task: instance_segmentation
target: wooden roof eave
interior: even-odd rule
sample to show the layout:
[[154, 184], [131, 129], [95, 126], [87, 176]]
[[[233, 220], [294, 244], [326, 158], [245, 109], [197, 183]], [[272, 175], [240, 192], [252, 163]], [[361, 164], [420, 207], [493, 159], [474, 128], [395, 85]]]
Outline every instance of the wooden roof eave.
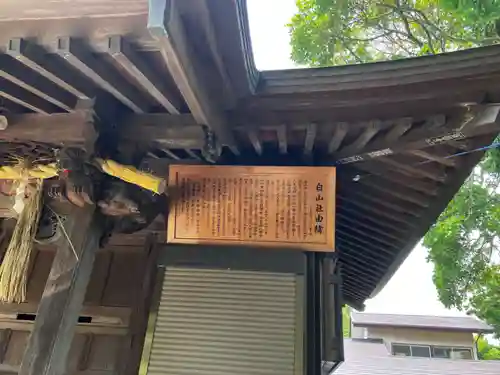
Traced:
[[[415, 230], [403, 248], [399, 251], [397, 255], [388, 267], [386, 272], [368, 298], [374, 298], [385, 286], [421, 239], [446, 208], [448, 204], [461, 187], [463, 183], [484, 155], [485, 151], [476, 151], [464, 157], [463, 162], [458, 170], [448, 178], [445, 185], [434, 199], [430, 202], [429, 207], [423, 216], [417, 221]], [[480, 140], [475, 142], [477, 146], [493, 142], [498, 133], [494, 133], [485, 136]]]

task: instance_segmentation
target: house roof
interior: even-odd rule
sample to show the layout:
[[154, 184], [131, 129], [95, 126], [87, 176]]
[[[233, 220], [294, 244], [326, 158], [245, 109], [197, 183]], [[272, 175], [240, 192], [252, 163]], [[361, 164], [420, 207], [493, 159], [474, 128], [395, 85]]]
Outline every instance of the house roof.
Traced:
[[500, 361], [482, 361], [434, 359], [405, 357], [396, 357], [390, 355], [384, 344], [380, 343], [366, 342], [348, 339], [344, 341], [345, 362], [340, 365], [334, 373], [336, 375], [455, 375], [460, 374], [475, 375], [496, 375], [500, 374]]
[[382, 326], [431, 329], [442, 329], [458, 331], [467, 331], [481, 333], [488, 333], [493, 332], [493, 328], [485, 323], [472, 317], [431, 316], [423, 315], [407, 315], [385, 314], [359, 313], [352, 312], [351, 317], [353, 326]]

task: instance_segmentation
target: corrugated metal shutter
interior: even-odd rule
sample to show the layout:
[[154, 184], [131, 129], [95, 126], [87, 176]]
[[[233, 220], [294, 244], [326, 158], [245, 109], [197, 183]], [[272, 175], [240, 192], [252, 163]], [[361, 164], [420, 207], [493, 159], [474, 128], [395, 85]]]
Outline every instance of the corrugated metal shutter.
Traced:
[[224, 270], [212, 270], [180, 268], [166, 268], [149, 361], [148, 375], [192, 374], [219, 375], [271, 374], [276, 375], [293, 375], [302, 373], [302, 300], [301, 276], [287, 274]]

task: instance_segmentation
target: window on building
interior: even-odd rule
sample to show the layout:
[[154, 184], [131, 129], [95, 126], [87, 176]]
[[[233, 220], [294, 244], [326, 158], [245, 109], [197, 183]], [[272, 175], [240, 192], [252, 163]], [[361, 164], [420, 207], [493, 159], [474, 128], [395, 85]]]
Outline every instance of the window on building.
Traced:
[[432, 356], [435, 358], [451, 358], [451, 348], [438, 347], [434, 347], [432, 351]]
[[396, 356], [407, 356], [425, 358], [431, 358], [458, 359], [473, 359], [472, 348], [445, 347], [441, 347], [425, 345], [396, 344], [395, 344], [392, 344], [392, 354]]
[[393, 355], [398, 356], [411, 356], [411, 350], [409, 345], [398, 345], [394, 344], [393, 343], [392, 348]]
[[412, 356], [415, 357], [419, 357], [430, 358], [431, 356], [431, 348], [428, 346], [421, 346], [411, 345], [410, 348], [411, 348]]
[[392, 347], [393, 355], [398, 356], [426, 357], [428, 358], [431, 356], [430, 351], [430, 346], [416, 345], [394, 344]]
[[457, 359], [473, 359], [472, 350], [468, 348], [453, 348], [452, 351], [452, 358]]
[[437, 358], [460, 359], [473, 359], [472, 350], [469, 348], [444, 347], [443, 347], [433, 347], [433, 357]]

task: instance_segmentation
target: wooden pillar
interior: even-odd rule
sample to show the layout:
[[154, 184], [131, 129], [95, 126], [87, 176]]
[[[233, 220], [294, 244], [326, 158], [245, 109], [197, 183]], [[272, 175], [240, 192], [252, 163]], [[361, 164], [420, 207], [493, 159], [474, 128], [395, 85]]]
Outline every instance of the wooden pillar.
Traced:
[[67, 360], [90, 277], [103, 226], [99, 214], [95, 212], [95, 207], [89, 206], [83, 209], [73, 207], [64, 224], [66, 235], [62, 235], [39, 306], [33, 330], [26, 349], [20, 369], [19, 375], [62, 375], [66, 373]]

